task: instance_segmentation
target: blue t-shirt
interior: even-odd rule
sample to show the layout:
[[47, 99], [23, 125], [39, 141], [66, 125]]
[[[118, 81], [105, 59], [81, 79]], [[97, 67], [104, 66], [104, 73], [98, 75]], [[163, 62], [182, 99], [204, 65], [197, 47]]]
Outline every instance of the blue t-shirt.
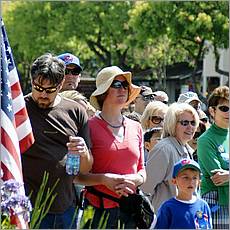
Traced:
[[200, 198], [195, 199], [194, 202], [184, 202], [180, 201], [175, 198], [171, 198], [163, 203], [158, 211], [156, 224], [154, 228], [157, 229], [198, 229], [196, 228], [203, 229], [211, 229], [212, 227], [211, 213], [208, 204], [202, 199], [198, 199]]

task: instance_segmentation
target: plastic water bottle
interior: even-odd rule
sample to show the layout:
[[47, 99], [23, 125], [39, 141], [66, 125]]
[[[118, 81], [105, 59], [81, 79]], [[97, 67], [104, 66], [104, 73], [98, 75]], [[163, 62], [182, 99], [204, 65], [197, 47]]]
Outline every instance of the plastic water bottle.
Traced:
[[67, 152], [66, 167], [66, 173], [70, 175], [77, 175], [79, 173], [80, 167], [80, 156], [77, 154], [73, 154], [69, 152], [68, 154]]

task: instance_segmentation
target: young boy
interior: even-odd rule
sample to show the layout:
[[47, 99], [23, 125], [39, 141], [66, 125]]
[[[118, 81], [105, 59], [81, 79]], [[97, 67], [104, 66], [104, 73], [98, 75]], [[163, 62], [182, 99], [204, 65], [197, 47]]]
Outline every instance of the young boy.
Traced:
[[152, 128], [146, 131], [144, 135], [144, 145], [145, 149], [149, 152], [156, 144], [160, 139], [161, 141], [162, 129], [163, 131], [162, 127], [155, 127], [153, 128]]
[[161, 140], [162, 132], [162, 127], [155, 127], [146, 131], [144, 135], [144, 148], [145, 152], [144, 153], [145, 159], [145, 163], [146, 165], [150, 157], [150, 152], [155, 145], [156, 145], [159, 140]]
[[178, 192], [177, 196], [166, 201], [162, 204], [158, 212], [157, 217], [157, 221], [154, 229], [212, 229], [211, 211], [207, 203], [203, 200], [194, 195], [194, 193], [197, 189], [200, 184], [200, 175], [201, 171], [200, 167], [198, 163], [192, 160], [186, 158], [181, 160], [174, 165], [172, 183], [177, 186]]

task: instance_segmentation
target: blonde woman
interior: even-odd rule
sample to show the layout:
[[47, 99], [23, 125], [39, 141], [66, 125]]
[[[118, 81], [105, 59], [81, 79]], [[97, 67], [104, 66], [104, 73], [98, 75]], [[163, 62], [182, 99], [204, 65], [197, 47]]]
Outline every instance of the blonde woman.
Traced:
[[158, 101], [151, 101], [146, 107], [142, 115], [141, 120], [141, 124], [144, 131], [155, 127], [163, 127], [164, 118], [166, 113], [168, 109], [168, 106], [162, 102]]
[[176, 186], [170, 183], [171, 179], [172, 172], [173, 166], [176, 162], [183, 158], [192, 158], [192, 148], [188, 145], [188, 141], [191, 140], [199, 124], [199, 117], [195, 109], [190, 105], [186, 103], [175, 103], [170, 105], [167, 112], [165, 116], [163, 130], [163, 139], [156, 144], [149, 154], [149, 157], [146, 163], [146, 168], [147, 178], [146, 182], [142, 185], [142, 189], [146, 192], [151, 193], [151, 201], [153, 205], [156, 212], [164, 201], [176, 195]]

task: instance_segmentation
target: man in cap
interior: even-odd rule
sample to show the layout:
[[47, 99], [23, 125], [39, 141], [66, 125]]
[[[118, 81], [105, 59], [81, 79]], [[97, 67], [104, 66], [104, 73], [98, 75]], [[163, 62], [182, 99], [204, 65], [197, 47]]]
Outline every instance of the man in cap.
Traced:
[[180, 95], [177, 101], [179, 103], [187, 103], [189, 104], [198, 111], [201, 109], [201, 102], [197, 94], [194, 92], [188, 91], [190, 92], [188, 92], [181, 94]]
[[154, 100], [153, 92], [151, 88], [146, 86], [141, 86], [141, 90], [139, 94], [134, 101], [135, 107], [134, 106], [134, 110], [131, 114], [136, 116], [139, 121], [143, 113], [145, 109], [149, 102]]
[[81, 71], [82, 73], [82, 68], [80, 64], [79, 58], [70, 53], [65, 53], [58, 56], [62, 61], [64, 61], [66, 67], [65, 72], [65, 78], [61, 91], [72, 90], [76, 90], [80, 81]]

